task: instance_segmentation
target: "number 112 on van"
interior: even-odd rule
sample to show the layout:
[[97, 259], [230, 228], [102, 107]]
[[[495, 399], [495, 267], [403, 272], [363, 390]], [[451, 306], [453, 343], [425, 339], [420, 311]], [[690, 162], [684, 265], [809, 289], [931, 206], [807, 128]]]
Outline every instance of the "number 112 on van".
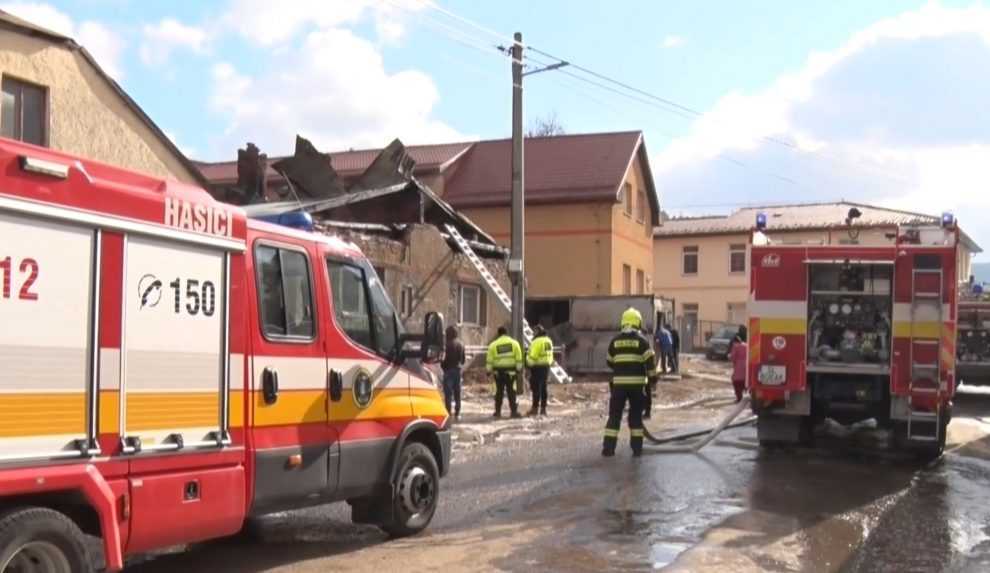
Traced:
[[12, 284], [16, 270], [16, 277], [20, 282], [14, 285], [17, 289], [17, 296], [18, 300], [37, 301], [39, 297], [32, 289], [38, 277], [40, 270], [38, 262], [32, 258], [22, 258], [16, 266], [12, 257], [8, 256], [0, 260], [0, 280], [2, 280], [2, 299], [12, 299]]

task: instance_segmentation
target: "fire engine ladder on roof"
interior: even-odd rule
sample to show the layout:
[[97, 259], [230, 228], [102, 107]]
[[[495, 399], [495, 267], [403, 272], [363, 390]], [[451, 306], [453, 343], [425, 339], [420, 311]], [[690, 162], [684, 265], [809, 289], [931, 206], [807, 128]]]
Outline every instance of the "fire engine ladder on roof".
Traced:
[[[934, 442], [939, 440], [942, 430], [942, 406], [943, 382], [941, 378], [941, 353], [943, 314], [943, 273], [941, 269], [922, 269], [914, 268], [912, 274], [910, 377], [908, 403], [907, 438], [914, 441]], [[920, 411], [915, 409], [914, 400], [920, 397], [926, 397], [934, 400], [934, 411]], [[918, 323], [930, 323], [937, 321], [939, 326], [937, 332], [919, 332]], [[934, 432], [920, 431], [914, 422], [921, 422], [934, 424]]]
[[[470, 246], [466, 239], [461, 235], [453, 225], [446, 223], [445, 228], [462, 252], [472, 264], [481, 276], [489, 290], [507, 311], [511, 312], [512, 306], [511, 298], [505, 292]], [[567, 383], [571, 381], [570, 375], [554, 360], [550, 368], [550, 374], [557, 383]], [[534, 334], [527, 321], [523, 320], [524, 335], [527, 346], [533, 342]]]

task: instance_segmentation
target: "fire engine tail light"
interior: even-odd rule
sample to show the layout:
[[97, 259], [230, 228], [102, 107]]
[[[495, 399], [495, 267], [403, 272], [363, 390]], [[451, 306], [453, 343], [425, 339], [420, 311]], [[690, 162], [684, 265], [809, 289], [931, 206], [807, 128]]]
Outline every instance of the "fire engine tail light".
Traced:
[[22, 170], [26, 172], [62, 179], [67, 179], [69, 172], [69, 166], [61, 163], [25, 156], [19, 156], [19, 162]]

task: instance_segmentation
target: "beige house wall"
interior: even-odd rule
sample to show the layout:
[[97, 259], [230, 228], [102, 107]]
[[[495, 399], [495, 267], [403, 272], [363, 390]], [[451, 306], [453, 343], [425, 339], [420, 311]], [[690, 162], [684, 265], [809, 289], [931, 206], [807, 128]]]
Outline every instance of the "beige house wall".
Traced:
[[108, 81], [93, 68], [80, 52], [46, 40], [4, 30], [0, 32], [0, 72], [4, 76], [44, 86], [48, 91], [48, 146], [53, 149], [165, 178], [172, 178], [189, 183], [196, 183], [196, 177], [122, 98]]
[[[654, 257], [649, 204], [642, 222], [637, 220], [636, 202], [640, 200], [639, 190], [646, 190], [645, 177], [638, 158], [631, 164], [625, 179], [632, 188], [634, 202], [632, 216], [626, 216], [621, 202], [593, 203], [567, 203], [552, 205], [527, 205], [525, 212], [526, 235], [525, 264], [527, 280], [527, 297], [556, 297], [623, 294], [623, 264], [630, 267], [632, 292], [636, 293], [636, 270], [644, 272], [644, 294], [653, 292]], [[511, 238], [510, 210], [506, 207], [492, 208], [468, 208], [460, 211], [507, 248]]]
[[[553, 297], [610, 294], [612, 282], [611, 273], [612, 234], [611, 230], [612, 204], [586, 204], [526, 206], [526, 221], [525, 268], [527, 280], [527, 297]], [[504, 246], [508, 247], [511, 239], [510, 209], [504, 207], [466, 209], [461, 211]]]
[[[628, 183], [632, 198], [632, 215], [626, 215], [624, 206], [621, 201], [612, 207], [612, 237], [610, 294], [624, 294], [623, 266], [628, 265], [631, 272], [631, 294], [653, 293], [654, 257], [652, 235], [653, 230], [648, 199], [646, 199], [647, 187], [639, 158], [630, 165], [625, 178], [623, 188]], [[643, 291], [639, 292], [637, 281], [637, 271], [643, 271], [645, 280]], [[639, 201], [645, 201], [642, 221], [638, 218]]]
[[[748, 273], [730, 273], [730, 246], [734, 244], [749, 244], [749, 234], [690, 237], [657, 237], [654, 243], [655, 270], [654, 288], [657, 295], [676, 300], [675, 316], [682, 316], [683, 304], [698, 304], [699, 320], [708, 321], [728, 321], [728, 303], [745, 302], [747, 298]], [[698, 247], [698, 273], [693, 275], [683, 274], [683, 247]]]
[[[729, 322], [729, 304], [745, 304], [748, 298], [749, 267], [742, 273], [730, 273], [729, 253], [731, 245], [748, 244], [751, 236], [747, 233], [734, 234], [685, 237], [656, 237], [654, 243], [655, 276], [654, 289], [656, 294], [675, 300], [675, 317], [683, 316], [683, 304], [697, 304], [700, 321]], [[854, 239], [844, 230], [826, 231], [793, 231], [768, 233], [771, 240], [785, 244], [806, 244], [810, 245], [833, 244], [838, 245]], [[890, 245], [894, 240], [886, 236], [894, 229], [864, 229], [854, 238], [861, 245]], [[686, 246], [697, 247], [699, 256], [697, 275], [684, 275], [683, 270], [683, 250]], [[958, 273], [961, 279], [969, 278], [972, 254], [965, 248], [960, 249]]]

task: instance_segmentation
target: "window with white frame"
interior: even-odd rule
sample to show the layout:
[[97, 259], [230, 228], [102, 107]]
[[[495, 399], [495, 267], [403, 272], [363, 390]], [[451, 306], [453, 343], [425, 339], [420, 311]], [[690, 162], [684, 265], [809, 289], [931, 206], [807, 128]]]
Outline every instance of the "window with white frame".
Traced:
[[483, 325], [482, 295], [482, 291], [480, 287], [476, 285], [471, 285], [463, 284], [459, 286], [459, 318], [458, 322], [462, 324], [479, 325]]
[[622, 198], [624, 214], [631, 217], [633, 212], [633, 191], [631, 183], [626, 183], [623, 185]]
[[636, 220], [641, 223], [645, 222], [647, 207], [647, 197], [645, 191], [640, 190], [637, 197], [636, 214]]
[[699, 248], [696, 246], [684, 246], [682, 254], [683, 261], [682, 272], [685, 275], [697, 275], [699, 266]]
[[746, 245], [742, 244], [734, 244], [730, 246], [729, 252], [730, 264], [730, 273], [745, 273], [746, 269]]

